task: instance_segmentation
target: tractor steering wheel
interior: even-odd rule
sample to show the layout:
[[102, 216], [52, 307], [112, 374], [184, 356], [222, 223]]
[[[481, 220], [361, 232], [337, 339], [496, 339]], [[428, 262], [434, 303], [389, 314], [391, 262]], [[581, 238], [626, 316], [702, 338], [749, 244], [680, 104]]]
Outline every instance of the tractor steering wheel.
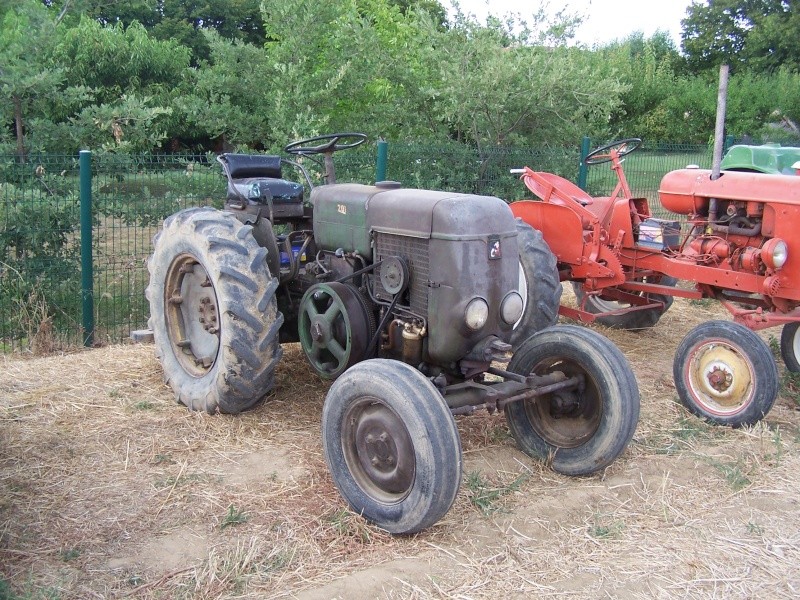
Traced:
[[584, 163], [587, 165], [601, 164], [613, 160], [612, 152], [616, 157], [621, 158], [634, 151], [641, 145], [642, 141], [640, 138], [627, 138], [597, 148], [588, 154], [584, 159]]
[[[327, 134], [292, 142], [284, 147], [284, 152], [299, 155], [307, 155], [324, 154], [356, 147], [362, 144], [367, 140], [367, 135], [360, 133], [336, 133], [334, 134]], [[323, 142], [316, 145], [308, 145], [316, 142]], [[346, 140], [341, 143], [340, 140]]]

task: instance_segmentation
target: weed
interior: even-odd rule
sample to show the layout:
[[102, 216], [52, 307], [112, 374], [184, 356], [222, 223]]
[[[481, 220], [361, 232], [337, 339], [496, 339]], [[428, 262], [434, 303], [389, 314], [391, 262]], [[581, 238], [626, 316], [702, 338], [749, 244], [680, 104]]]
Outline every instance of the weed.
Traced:
[[625, 527], [625, 525], [617, 521], [608, 525], [595, 525], [589, 529], [589, 535], [598, 540], [611, 540], [619, 537]]
[[511, 438], [510, 432], [507, 426], [503, 425], [496, 425], [489, 428], [486, 433], [487, 441], [488, 443], [497, 444], [505, 442]]
[[334, 512], [326, 518], [338, 535], [354, 538], [365, 544], [371, 542], [373, 537], [371, 529], [366, 524], [363, 520], [349, 510], [343, 508]]
[[703, 308], [709, 308], [713, 306], [716, 301], [712, 298], [702, 298], [700, 299], [690, 299], [689, 302], [691, 305]]
[[670, 433], [673, 438], [682, 441], [692, 441], [700, 439], [704, 439], [709, 437], [711, 427], [700, 419], [688, 416], [683, 416], [678, 421], [675, 428], [670, 429]]
[[800, 409], [800, 373], [797, 373], [785, 370], [782, 377], [781, 384], [781, 395], [785, 398], [792, 401]]
[[468, 474], [466, 478], [465, 484], [469, 492], [470, 502], [486, 516], [500, 509], [496, 504], [502, 497], [510, 493], [518, 490], [527, 477], [523, 474], [507, 485], [498, 487], [494, 486], [477, 471], [473, 471]]
[[744, 471], [741, 462], [737, 461], [736, 464], [725, 463], [710, 458], [710, 464], [722, 474], [727, 482], [734, 491], [739, 491], [749, 486], [752, 482]]
[[155, 465], [162, 464], [174, 464], [175, 461], [168, 455], [164, 454], [156, 454], [153, 461]]
[[190, 475], [175, 477], [171, 476], [155, 483], [156, 488], [160, 489], [163, 488], [180, 487], [189, 483], [207, 481], [209, 478], [198, 474], [190, 474]]
[[151, 410], [155, 408], [155, 404], [146, 400], [137, 402], [134, 406], [134, 409], [140, 411]]
[[749, 521], [746, 526], [748, 533], [759, 536], [763, 535], [764, 531], [763, 527], [751, 521]]
[[230, 505], [227, 513], [220, 526], [221, 529], [225, 529], [226, 527], [246, 523], [249, 517], [242, 511], [237, 509], [232, 505]]
[[80, 551], [76, 548], [70, 548], [68, 549], [62, 549], [60, 554], [62, 561], [67, 562], [77, 559], [80, 555]]
[[780, 358], [781, 356], [780, 342], [774, 335], [770, 334], [768, 337], [768, 345], [772, 354], [776, 358]]
[[779, 466], [783, 457], [784, 453], [784, 449], [781, 432], [779, 428], [776, 428], [772, 434], [772, 441], [775, 447], [775, 452], [771, 454], [767, 454], [767, 458], [774, 459], [775, 467]]
[[31, 582], [27, 583], [24, 589], [18, 592], [14, 592], [9, 584], [4, 580], [0, 578], [0, 600], [58, 600], [62, 597], [57, 589], [47, 587], [43, 588], [37, 588]]
[[263, 575], [270, 575], [288, 567], [294, 557], [293, 553], [286, 550], [282, 550], [277, 552], [274, 556], [267, 557], [260, 565], [258, 570]]
[[598, 513], [594, 513], [594, 522], [589, 528], [589, 535], [596, 539], [615, 539], [620, 536], [625, 527], [621, 521], [615, 520], [608, 523], [606, 517], [609, 516]]

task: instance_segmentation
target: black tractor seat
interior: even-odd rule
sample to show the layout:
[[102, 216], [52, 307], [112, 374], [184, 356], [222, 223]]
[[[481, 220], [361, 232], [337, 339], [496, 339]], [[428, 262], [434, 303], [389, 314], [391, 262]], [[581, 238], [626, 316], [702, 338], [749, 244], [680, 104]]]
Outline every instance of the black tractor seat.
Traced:
[[272, 205], [272, 212], [275, 217], [303, 217], [303, 188], [302, 184], [281, 178], [281, 168], [282, 160], [279, 156], [238, 154], [227, 153], [219, 156], [217, 160], [221, 163], [228, 179], [227, 199], [226, 204], [233, 208], [259, 207]]

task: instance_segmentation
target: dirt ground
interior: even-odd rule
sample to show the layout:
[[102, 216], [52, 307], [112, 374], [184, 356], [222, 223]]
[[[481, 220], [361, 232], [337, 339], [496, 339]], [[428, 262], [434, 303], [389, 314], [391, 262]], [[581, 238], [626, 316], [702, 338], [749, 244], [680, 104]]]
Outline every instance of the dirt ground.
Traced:
[[637, 333], [602, 330], [622, 348], [635, 370], [642, 396], [641, 420], [630, 447], [612, 466], [595, 476], [575, 479], [557, 475], [517, 450], [500, 414], [457, 418], [465, 454], [464, 481], [453, 509], [435, 526], [413, 537], [391, 537], [349, 512], [335, 489], [321, 455], [320, 414], [327, 386], [311, 374], [297, 346], [286, 346], [275, 395], [254, 410], [236, 417], [189, 413], [174, 402], [171, 391], [163, 385], [151, 345], [118, 346], [45, 358], [0, 357], [0, 598], [198, 598], [288, 598], [329, 600], [335, 598], [798, 598], [800, 590], [800, 410], [788, 391], [783, 394], [765, 421], [752, 428], [737, 430], [708, 426], [677, 405], [671, 370], [674, 348], [691, 327], [704, 319], [725, 317], [718, 308], [679, 301], [653, 330]]

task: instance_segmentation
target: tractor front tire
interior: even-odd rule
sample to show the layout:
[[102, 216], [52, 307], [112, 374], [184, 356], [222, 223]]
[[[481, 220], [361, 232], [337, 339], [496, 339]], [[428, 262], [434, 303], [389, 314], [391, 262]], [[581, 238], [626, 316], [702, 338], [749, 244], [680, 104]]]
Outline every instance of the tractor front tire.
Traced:
[[162, 366], [165, 381], [174, 391], [177, 400], [191, 409], [209, 412], [238, 413], [251, 407], [265, 396], [274, 386], [274, 371], [281, 355], [278, 333], [283, 320], [277, 309], [275, 293], [278, 283], [270, 274], [267, 264], [267, 250], [259, 246], [252, 234], [252, 227], [241, 223], [232, 214], [209, 208], [189, 208], [166, 218], [162, 231], [154, 237], [154, 251], [148, 262], [150, 281], [146, 291], [151, 313], [149, 324], [154, 336], [156, 355]]
[[336, 487], [355, 513], [393, 534], [412, 534], [433, 525], [449, 510], [457, 494], [462, 474], [462, 455], [459, 435], [452, 415], [441, 394], [425, 376], [407, 364], [395, 360], [371, 359], [352, 366], [332, 384], [324, 402], [322, 418], [323, 451]]
[[710, 321], [701, 324], [690, 331], [680, 343], [674, 357], [673, 374], [677, 391], [681, 402], [692, 413], [716, 424], [736, 427], [755, 424], [769, 412], [777, 397], [779, 385], [777, 368], [768, 346], [757, 334], [740, 324], [724, 321]]
[[536, 333], [557, 323], [560, 300], [562, 290], [559, 278], [556, 259], [543, 237], [542, 233], [518, 218], [516, 224], [518, 236], [519, 258], [519, 291], [523, 299], [523, 313], [520, 319], [514, 326], [510, 341], [515, 348]]
[[505, 405], [505, 415], [511, 432], [521, 450], [530, 456], [548, 463], [555, 472], [573, 476], [589, 475], [608, 466], [625, 450], [636, 429], [640, 410], [640, 396], [637, 381], [626, 358], [612, 342], [593, 330], [573, 325], [558, 325], [541, 331], [522, 344], [516, 351], [508, 367], [510, 372], [522, 375], [544, 375], [561, 371], [566, 378], [581, 377], [584, 383], [576, 390], [555, 392]]

